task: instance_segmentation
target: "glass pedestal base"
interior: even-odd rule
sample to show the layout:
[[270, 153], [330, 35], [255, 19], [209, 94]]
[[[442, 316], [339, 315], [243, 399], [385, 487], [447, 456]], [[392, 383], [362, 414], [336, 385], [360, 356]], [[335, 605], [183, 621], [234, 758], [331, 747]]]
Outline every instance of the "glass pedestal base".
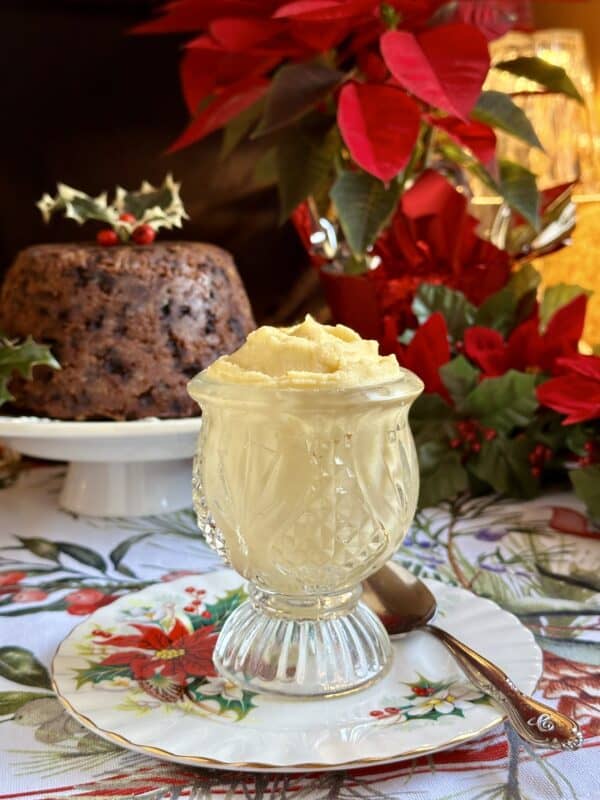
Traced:
[[250, 691], [301, 697], [327, 696], [353, 691], [372, 683], [384, 674], [390, 663], [392, 652], [388, 635], [378, 619], [364, 604], [357, 602], [361, 589], [332, 596], [295, 598], [264, 592], [250, 585], [250, 599], [231, 614], [220, 633], [213, 658], [217, 671], [226, 678]]

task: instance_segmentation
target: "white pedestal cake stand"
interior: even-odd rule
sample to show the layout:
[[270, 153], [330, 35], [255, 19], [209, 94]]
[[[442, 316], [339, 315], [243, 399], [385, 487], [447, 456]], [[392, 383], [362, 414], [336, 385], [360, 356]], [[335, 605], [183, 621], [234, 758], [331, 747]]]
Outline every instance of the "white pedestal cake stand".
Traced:
[[115, 422], [64, 421], [32, 417], [0, 416], [0, 440], [18, 452], [33, 457], [70, 462], [59, 502], [64, 509], [80, 514], [99, 516], [139, 516], [176, 510], [191, 505], [191, 462], [201, 424], [200, 417], [162, 420], [151, 418], [133, 421]]

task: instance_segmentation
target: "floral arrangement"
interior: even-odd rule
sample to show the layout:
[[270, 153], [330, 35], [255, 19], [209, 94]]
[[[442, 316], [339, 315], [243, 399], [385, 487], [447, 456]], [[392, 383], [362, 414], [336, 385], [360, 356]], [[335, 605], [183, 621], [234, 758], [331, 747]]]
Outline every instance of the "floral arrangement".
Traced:
[[[521, 165], [496, 157], [496, 130], [536, 147], [542, 147], [527, 117], [508, 94], [482, 89], [490, 68], [535, 80], [542, 92], [560, 92], [580, 103], [582, 99], [565, 71], [538, 58], [521, 57], [491, 65], [488, 43], [516, 25], [518, 3], [428, 0], [258, 0], [254, 2], [179, 0], [166, 4], [160, 16], [136, 29], [143, 33], [183, 32], [191, 35], [181, 63], [182, 88], [192, 119], [171, 150], [182, 148], [223, 127], [223, 154], [228, 155], [245, 138], [264, 140], [266, 155], [256, 167], [263, 174], [270, 171], [279, 188], [282, 220], [291, 216], [318, 270], [334, 317], [373, 339], [423, 378], [427, 391], [415, 405], [412, 417], [421, 462], [421, 505], [433, 504], [463, 492], [499, 492], [529, 498], [568, 469], [573, 486], [596, 519], [600, 512], [600, 357], [578, 353], [587, 297], [581, 288], [561, 285], [539, 296], [539, 275], [528, 265], [515, 272], [515, 264], [562, 246], [575, 221], [568, 185], [539, 193], [534, 175]], [[469, 185], [475, 181], [500, 198], [506, 223], [493, 244], [477, 235], [477, 221], [468, 212]]]
[[60, 213], [80, 224], [90, 221], [98, 221], [109, 225], [98, 231], [96, 238], [99, 245], [108, 247], [131, 241], [138, 245], [147, 245], [153, 242], [159, 229], [182, 228], [183, 219], [189, 219], [180, 197], [180, 184], [175, 182], [169, 173], [160, 187], [155, 187], [145, 180], [138, 191], [129, 191], [119, 186], [116, 190], [113, 201], [109, 204], [106, 191], [95, 198], [62, 183], [57, 183], [57, 192], [55, 197], [45, 193], [37, 204], [45, 222], [49, 222], [53, 214]]

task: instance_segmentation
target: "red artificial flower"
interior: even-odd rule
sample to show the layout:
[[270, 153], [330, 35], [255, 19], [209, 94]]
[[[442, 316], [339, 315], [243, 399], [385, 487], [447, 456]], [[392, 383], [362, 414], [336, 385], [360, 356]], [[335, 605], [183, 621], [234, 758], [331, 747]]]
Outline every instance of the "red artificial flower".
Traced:
[[450, 360], [450, 350], [447, 327], [443, 315], [439, 312], [435, 312], [417, 330], [410, 343], [404, 347], [398, 345], [396, 351], [397, 358], [400, 364], [414, 372], [424, 381], [426, 393], [438, 393], [450, 403], [451, 398], [439, 374], [439, 369]]
[[546, 331], [541, 334], [537, 313], [514, 329], [506, 342], [498, 331], [479, 326], [474, 326], [466, 330], [464, 337], [465, 354], [483, 370], [484, 377], [500, 376], [510, 369], [544, 372], [556, 375], [560, 357], [576, 355], [583, 329], [587, 299], [586, 295], [580, 295], [556, 312], [549, 321]]
[[99, 644], [129, 649], [111, 654], [100, 663], [104, 665], [126, 665], [130, 667], [134, 677], [138, 680], [148, 680], [158, 674], [170, 678], [179, 685], [185, 685], [188, 677], [216, 676], [212, 658], [217, 635], [212, 625], [208, 625], [190, 633], [180, 620], [176, 620], [174, 625], [168, 633], [157, 627], [137, 624], [132, 625], [141, 633], [134, 635], [116, 636], [102, 639]]
[[557, 362], [557, 367], [563, 374], [549, 380], [537, 387], [537, 396], [540, 403], [566, 416], [562, 424], [567, 425], [594, 419], [600, 419], [600, 357], [579, 355], [569, 357], [559, 358]]
[[375, 251], [382, 259], [381, 267], [373, 271], [372, 278], [381, 285], [395, 279], [403, 280], [406, 293], [396, 308], [409, 314], [414, 292], [422, 282], [440, 283], [464, 292], [469, 300], [478, 305], [505, 285], [510, 275], [510, 256], [476, 235], [477, 220], [469, 214], [467, 198], [436, 171], [428, 170], [421, 174], [413, 186], [402, 195], [398, 208], [389, 227], [380, 237], [375, 246]]
[[96, 589], [88, 588], [84, 588], [72, 592], [63, 597], [67, 605], [66, 610], [68, 614], [80, 616], [89, 614], [97, 609], [113, 602], [118, 597], [115, 595], [106, 594]]

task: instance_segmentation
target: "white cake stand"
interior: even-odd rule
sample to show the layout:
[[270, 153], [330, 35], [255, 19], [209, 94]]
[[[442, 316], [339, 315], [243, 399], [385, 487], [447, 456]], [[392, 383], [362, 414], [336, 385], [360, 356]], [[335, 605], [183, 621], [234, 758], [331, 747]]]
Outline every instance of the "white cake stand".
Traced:
[[59, 502], [64, 509], [80, 514], [99, 516], [135, 516], [159, 513], [181, 509], [191, 504], [191, 462], [201, 424], [200, 417], [162, 420], [151, 418], [133, 421], [111, 422], [64, 421], [33, 417], [0, 416], [0, 441], [22, 454], [40, 458], [70, 462]]

